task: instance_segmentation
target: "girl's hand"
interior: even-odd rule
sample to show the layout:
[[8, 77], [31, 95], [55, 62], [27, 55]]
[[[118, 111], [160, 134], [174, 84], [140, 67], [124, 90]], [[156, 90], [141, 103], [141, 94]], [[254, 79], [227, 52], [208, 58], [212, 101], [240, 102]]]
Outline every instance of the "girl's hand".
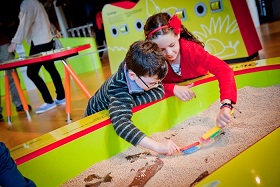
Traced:
[[224, 108], [220, 109], [219, 113], [216, 119], [216, 123], [220, 128], [224, 128], [227, 124], [229, 124], [231, 116], [230, 118], [230, 115], [231, 109], [227, 107], [222, 107]]
[[175, 85], [174, 90], [174, 95], [184, 102], [187, 101], [191, 100], [192, 98], [196, 98], [196, 94], [189, 88], [192, 88], [194, 85], [194, 83], [191, 84], [186, 86], [183, 86]]

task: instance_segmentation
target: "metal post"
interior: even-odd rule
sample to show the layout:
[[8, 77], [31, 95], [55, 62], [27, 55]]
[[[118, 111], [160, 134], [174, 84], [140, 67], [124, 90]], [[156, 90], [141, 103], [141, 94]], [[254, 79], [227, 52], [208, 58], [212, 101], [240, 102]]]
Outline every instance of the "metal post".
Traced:
[[68, 38], [69, 37], [68, 35], [67, 28], [68, 30], [68, 25], [66, 21], [64, 13], [60, 5], [58, 8], [56, 5], [57, 0], [54, 0], [53, 2], [55, 11], [59, 24], [62, 34], [64, 38]]

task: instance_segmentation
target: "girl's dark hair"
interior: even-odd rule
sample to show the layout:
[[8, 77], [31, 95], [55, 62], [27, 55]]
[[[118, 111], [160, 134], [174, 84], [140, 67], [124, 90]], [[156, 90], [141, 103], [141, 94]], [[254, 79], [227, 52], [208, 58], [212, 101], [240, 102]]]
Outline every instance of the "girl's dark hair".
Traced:
[[[167, 25], [171, 17], [168, 13], [164, 12], [161, 13], [159, 13], [155, 14], [148, 18], [144, 27], [144, 33], [146, 37], [148, 39], [156, 39], [159, 35], [163, 35], [168, 33], [171, 32], [175, 33], [174, 32], [172, 27], [169, 27], [163, 28], [159, 30], [154, 33], [148, 38], [147, 37], [149, 34], [149, 33], [158, 28], [163, 26]], [[189, 31], [187, 29], [184, 25], [180, 24], [182, 29], [180, 33], [180, 37], [190, 41], [192, 41], [204, 47], [204, 43], [199, 40]]]
[[165, 76], [167, 72], [167, 64], [165, 58], [162, 53], [157, 44], [151, 41], [147, 40], [144, 41], [140, 40], [142, 41], [137, 41], [132, 44], [129, 49], [126, 55], [125, 60], [127, 68], [128, 69], [133, 71], [136, 75], [141, 76], [147, 76], [151, 77], [157, 75], [158, 80], [159, 79], [163, 79]]

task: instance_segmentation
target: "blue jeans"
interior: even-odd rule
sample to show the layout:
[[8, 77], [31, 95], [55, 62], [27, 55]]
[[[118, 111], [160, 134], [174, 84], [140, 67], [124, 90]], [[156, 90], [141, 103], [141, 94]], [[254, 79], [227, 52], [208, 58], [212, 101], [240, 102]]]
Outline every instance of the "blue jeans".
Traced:
[[[12, 97], [12, 101], [15, 107], [17, 107], [21, 105], [22, 104], [19, 96], [13, 79], [11, 73], [14, 70], [8, 70], [8, 75], [10, 86], [10, 92]], [[0, 46], [0, 63], [3, 63], [5, 61], [10, 60], [14, 58], [13, 54], [8, 52], [8, 48], [9, 44], [5, 44]], [[2, 113], [1, 100], [0, 101], [0, 114]]]

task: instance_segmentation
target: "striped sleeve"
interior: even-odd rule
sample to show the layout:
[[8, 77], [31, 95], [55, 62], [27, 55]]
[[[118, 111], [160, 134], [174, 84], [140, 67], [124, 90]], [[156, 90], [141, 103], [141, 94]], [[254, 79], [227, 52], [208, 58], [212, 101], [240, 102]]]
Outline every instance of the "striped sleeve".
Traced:
[[134, 105], [132, 97], [129, 93], [125, 92], [120, 92], [115, 96], [110, 98], [111, 102], [110, 100], [109, 110], [110, 118], [112, 122], [114, 128], [117, 134], [124, 139], [129, 142], [133, 145], [137, 145], [145, 136], [145, 134], [138, 129], [132, 122], [131, 120], [132, 116], [132, 109]]
[[119, 92], [113, 97], [111, 97], [110, 101], [109, 110], [110, 118], [113, 124], [113, 126], [117, 134], [121, 137], [135, 146], [139, 144], [139, 143], [146, 135], [140, 130], [135, 126], [131, 120], [133, 114], [132, 113], [132, 108], [139, 105], [149, 103], [160, 99], [163, 98], [164, 93], [163, 88], [162, 86], [159, 87], [140, 94], [131, 95], [126, 91]]

